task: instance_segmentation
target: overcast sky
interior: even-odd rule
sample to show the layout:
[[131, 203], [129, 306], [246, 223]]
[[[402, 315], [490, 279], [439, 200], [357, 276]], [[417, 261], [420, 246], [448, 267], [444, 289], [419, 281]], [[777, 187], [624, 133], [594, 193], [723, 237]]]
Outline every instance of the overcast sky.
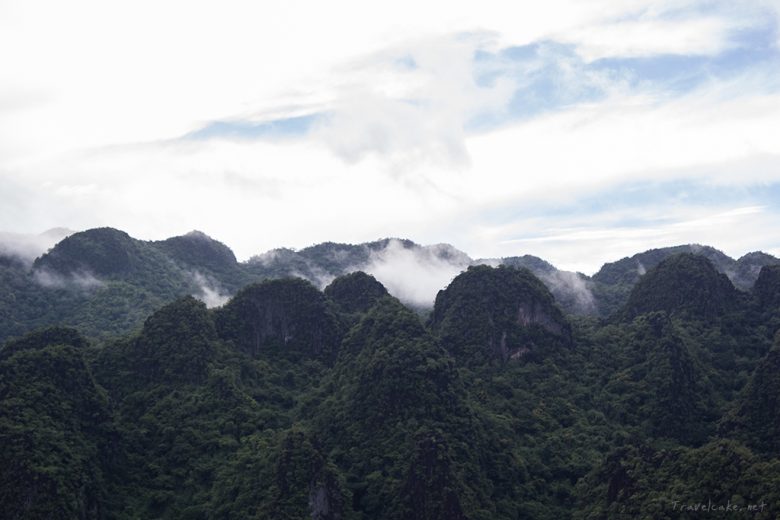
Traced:
[[56, 226], [79, 230], [101, 226], [118, 227], [141, 239], [159, 239], [199, 229], [231, 246], [240, 259], [280, 246], [299, 248], [323, 241], [362, 242], [392, 235], [425, 243], [448, 242], [477, 258], [536, 254], [563, 268], [593, 273], [602, 263], [654, 247], [694, 242], [712, 245], [735, 257], [756, 249], [780, 255], [780, 0], [726, 2], [595, 0], [548, 0], [544, 2], [298, 1], [271, 2], [73, 1], [0, 0], [0, 232], [37, 233]]

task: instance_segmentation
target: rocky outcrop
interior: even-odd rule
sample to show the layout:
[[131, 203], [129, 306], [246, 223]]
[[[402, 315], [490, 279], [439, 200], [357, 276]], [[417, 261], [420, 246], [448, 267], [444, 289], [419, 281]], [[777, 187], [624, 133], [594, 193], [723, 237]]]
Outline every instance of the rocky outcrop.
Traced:
[[218, 333], [221, 338], [233, 341], [238, 348], [255, 357], [263, 355], [281, 355], [289, 358], [310, 357], [330, 361], [334, 360], [341, 340], [337, 320], [326, 304], [325, 296], [307, 281], [300, 279], [282, 279], [253, 284], [240, 291], [230, 302], [216, 311], [215, 320]]

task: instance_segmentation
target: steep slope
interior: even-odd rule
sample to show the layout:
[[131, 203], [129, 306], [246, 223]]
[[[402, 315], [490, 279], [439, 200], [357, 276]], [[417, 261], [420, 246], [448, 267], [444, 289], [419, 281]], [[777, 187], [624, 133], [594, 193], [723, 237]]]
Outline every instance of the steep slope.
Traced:
[[[428, 327], [369, 274], [356, 272], [335, 279], [323, 292], [302, 279], [268, 280], [245, 287], [228, 303], [213, 310], [189, 295], [162, 306], [132, 335], [92, 345], [72, 329], [46, 329], [0, 348], [0, 499], [9, 518], [312, 518], [320, 520], [484, 520], [635, 517], [677, 518], [669, 500], [704, 500], [770, 504], [754, 518], [775, 518], [780, 500], [780, 457], [777, 452], [777, 388], [778, 358], [774, 349], [766, 358], [777, 308], [758, 309], [775, 300], [774, 268], [765, 268], [752, 304], [700, 257], [668, 257], [637, 284], [639, 314], [627, 320], [566, 319], [544, 284], [525, 268], [475, 266], [454, 278], [439, 294]], [[125, 313], [112, 301], [94, 311]], [[108, 278], [110, 287], [126, 287], [124, 280]], [[718, 304], [735, 294], [734, 307]], [[716, 420], [729, 410], [718, 433]]]
[[594, 284], [588, 277], [582, 274], [558, 269], [543, 259], [530, 255], [525, 255], [521, 257], [509, 257], [501, 259], [501, 264], [509, 267], [526, 268], [544, 283], [553, 295], [559, 306], [569, 314], [580, 315], [594, 315], [598, 313], [598, 305], [593, 292]]
[[333, 461], [346, 472], [353, 497], [353, 507], [369, 518], [428, 518], [432, 520], [469, 517], [471, 512], [489, 516], [491, 502], [479, 491], [486, 488], [485, 475], [478, 461], [479, 447], [486, 444], [465, 401], [465, 394], [453, 360], [425, 329], [414, 314], [390, 296], [378, 301], [346, 337], [334, 373], [324, 386], [333, 390], [316, 412], [316, 424]]
[[691, 244], [650, 250], [606, 264], [592, 277], [593, 284], [591, 287], [600, 315], [605, 316], [612, 314], [625, 304], [631, 290], [643, 275], [671, 256], [687, 253], [703, 257], [710, 261], [717, 271], [726, 275], [737, 288], [744, 291], [750, 290], [757, 278], [761, 268], [766, 265], [775, 265], [780, 263], [780, 259], [761, 252], [748, 253], [738, 260], [734, 260], [720, 251], [709, 246], [703, 246], [696, 244]]
[[776, 265], [762, 267], [753, 290], [754, 295], [762, 309], [774, 309], [780, 306], [780, 266]]
[[[213, 361], [216, 354], [214, 343], [217, 338], [215, 326], [203, 303], [191, 297], [186, 297], [165, 306], [147, 318], [141, 331], [132, 341], [115, 345], [114, 350], [121, 359], [114, 361], [120, 366], [114, 366], [112, 370], [113, 375], [108, 383], [109, 388], [121, 387], [124, 392], [156, 384], [171, 384], [200, 383], [206, 381], [208, 364]], [[107, 376], [108, 367], [103, 367], [102, 372]]]
[[113, 464], [114, 431], [105, 394], [98, 388], [84, 359], [86, 341], [73, 330], [56, 328], [40, 331], [8, 344], [0, 350], [0, 446], [0, 500], [5, 518], [74, 518], [93, 519], [104, 518], [109, 505], [117, 499], [109, 493], [110, 479], [118, 470]]
[[472, 267], [454, 279], [447, 288], [439, 292], [430, 321], [431, 328], [439, 337], [443, 344], [459, 363], [470, 364], [480, 364], [543, 356], [545, 349], [555, 345], [568, 346], [571, 342], [571, 328], [546, 287], [529, 270], [504, 267], [493, 268], [486, 266]]
[[335, 360], [340, 340], [338, 321], [329, 307], [323, 294], [308, 282], [300, 279], [279, 279], [251, 285], [239, 292], [227, 305], [217, 310], [215, 317], [218, 334], [223, 339], [233, 341], [240, 350], [254, 357], [280, 355], [291, 359], [314, 358], [329, 362]]
[[[290, 382], [307, 378], [304, 370], [289, 366], [279, 367], [254, 360], [219, 341], [212, 316], [202, 304], [189, 296], [166, 306], [148, 318], [139, 334], [110, 344], [99, 351], [93, 364], [96, 379], [106, 388], [116, 409], [116, 424], [122, 435], [122, 445], [129, 449], [123, 467], [126, 475], [118, 492], [135, 518], [244, 518], [246, 503], [235, 500], [234, 477], [212, 490], [216, 476], [234, 475], [232, 464], [241, 460], [241, 448], [249, 446], [265, 450], [252, 453], [253, 460], [259, 459], [269, 466], [262, 468], [270, 482], [273, 472], [274, 440], [278, 431], [289, 427], [291, 422], [287, 414], [293, 402]], [[252, 480], [259, 475], [242, 475]]]
[[641, 316], [630, 325], [619, 353], [614, 355], [624, 357], [623, 365], [610, 378], [604, 389], [609, 398], [611, 411], [624, 424], [638, 425], [652, 436], [672, 438], [683, 444], [690, 445], [700, 445], [713, 430], [713, 424], [716, 414], [712, 387], [701, 366], [696, 360], [669, 316], [664, 312], [653, 312]]
[[360, 271], [357, 271], [337, 278], [325, 288], [324, 293], [326, 297], [337, 305], [342, 312], [350, 314], [367, 312], [379, 299], [389, 295], [385, 287], [372, 276]]
[[734, 272], [737, 262], [720, 251], [709, 246], [703, 246], [696, 244], [690, 244], [650, 250], [610, 263], [605, 264], [593, 277], [594, 281], [610, 285], [624, 285], [633, 286], [638, 282], [640, 277], [666, 259], [672, 256], [686, 253], [703, 257], [710, 261], [720, 273]]
[[0, 243], [0, 340], [20, 335], [39, 326], [66, 324], [91, 337], [103, 339], [137, 330], [154, 309], [185, 295], [193, 295], [212, 307], [223, 305], [229, 297], [248, 284], [268, 279], [298, 277], [308, 280], [316, 287], [323, 288], [337, 277], [361, 270], [373, 276], [393, 294], [425, 316], [430, 311], [436, 292], [470, 265], [502, 265], [527, 268], [544, 283], [564, 312], [574, 315], [607, 317], [625, 305], [630, 292], [642, 273], [679, 251], [706, 256], [740, 288], [751, 287], [762, 266], [776, 264], [780, 260], [763, 253], [751, 253], [735, 261], [711, 247], [693, 245], [647, 251], [604, 266], [592, 279], [582, 274], [560, 270], [542, 259], [530, 255], [476, 260], [447, 244], [422, 246], [408, 240], [385, 239], [359, 244], [321, 243], [300, 250], [276, 249], [240, 263], [228, 247], [198, 231], [156, 242], [137, 240], [121, 231], [109, 228], [98, 228], [70, 235], [35, 261], [30, 272], [31, 259], [25, 260], [15, 253], [3, 254], [12, 245]]
[[698, 518], [704, 516], [739, 515], [768, 520], [776, 518], [780, 510], [780, 492], [777, 484], [780, 480], [780, 464], [766, 461], [738, 443], [727, 440], [716, 440], [696, 449], [659, 449], [648, 445], [628, 446], [614, 450], [603, 464], [578, 483], [580, 502], [572, 517], [577, 520], [599, 518]]
[[48, 271], [64, 276], [82, 274], [91, 274], [99, 277], [119, 278], [133, 274], [141, 274], [148, 270], [148, 264], [155, 264], [159, 267], [165, 266], [165, 258], [150, 247], [144, 247], [143, 243], [132, 238], [125, 232], [110, 228], [96, 228], [90, 230], [73, 234], [61, 241], [51, 250], [35, 261], [34, 266], [36, 270]]
[[738, 302], [738, 293], [726, 276], [718, 272], [706, 258], [688, 253], [683, 253], [667, 258], [641, 278], [632, 291], [622, 313], [624, 319], [631, 319], [647, 312], [664, 311], [673, 316], [678, 316], [709, 321], [717, 320], [730, 310], [734, 309]]
[[232, 250], [222, 243], [199, 231], [193, 231], [182, 236], [174, 237], [161, 241], [151, 243], [158, 249], [162, 251], [179, 266], [191, 270], [194, 276], [200, 275], [209, 277], [219, 285], [223, 285], [234, 291], [250, 281], [239, 265]]
[[778, 336], [775, 346], [758, 366], [752, 376], [734, 410], [727, 414], [721, 425], [721, 431], [725, 434], [741, 440], [759, 453], [775, 457], [780, 457], [780, 336]]
[[762, 269], [767, 266], [775, 266], [780, 265], [780, 259], [768, 254], [761, 252], [752, 252], [742, 256], [738, 259], [735, 272], [732, 274], [727, 273], [736, 287], [743, 290], [748, 290], [753, 287], [759, 276]]

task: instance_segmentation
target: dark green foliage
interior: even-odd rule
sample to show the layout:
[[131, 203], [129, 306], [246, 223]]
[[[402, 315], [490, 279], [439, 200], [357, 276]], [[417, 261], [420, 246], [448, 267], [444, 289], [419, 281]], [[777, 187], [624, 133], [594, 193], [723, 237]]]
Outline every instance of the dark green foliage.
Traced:
[[355, 394], [347, 400], [357, 406], [350, 415], [360, 418], [360, 423], [371, 432], [393, 422], [413, 417], [433, 419], [441, 421], [458, 412], [457, 379], [453, 361], [422, 326], [417, 317], [394, 299], [388, 297], [380, 302], [358, 325], [345, 340], [343, 348], [345, 352], [335, 374], [344, 380], [338, 386], [349, 387], [354, 385]]
[[502, 265], [509, 267], [513, 267], [517, 269], [525, 268], [534, 273], [537, 277], [541, 274], [548, 274], [557, 270], [553, 265], [542, 259], [531, 255], [525, 255], [521, 257], [508, 257], [502, 259]]
[[[719, 515], [748, 515], [752, 518], [774, 519], [780, 510], [780, 460], [764, 461], [740, 444], [727, 440], [718, 440], [696, 449], [657, 449], [644, 445], [622, 448], [611, 454], [602, 465], [580, 482], [578, 488], [581, 504], [572, 517], [579, 519], [614, 518], [691, 519]], [[729, 505], [745, 508], [738, 512], [719, 510]], [[711, 511], [701, 511], [702, 507], [716, 507]], [[754, 511], [748, 512], [747, 506], [754, 506]], [[698, 503], [699, 510], [693, 510]]]
[[420, 520], [466, 520], [456, 490], [463, 485], [458, 482], [453, 460], [445, 440], [438, 432], [422, 432], [417, 435], [414, 455], [405, 480], [400, 491], [400, 508], [396, 515], [399, 519]]
[[684, 444], [700, 444], [712, 433], [715, 416], [712, 391], [709, 381], [702, 373], [686, 345], [666, 313], [658, 312], [642, 316], [633, 323], [625, 344], [620, 347], [628, 356], [626, 366], [614, 373], [604, 390], [611, 395], [614, 408], [612, 412], [624, 423], [641, 425], [650, 436], [660, 438], [672, 438]]
[[[776, 268], [764, 268], [752, 297], [737, 292], [706, 260], [688, 255], [667, 258], [641, 278], [633, 295], [630, 319], [602, 321], [563, 314], [543, 283], [526, 269], [472, 267], [440, 293], [428, 326], [364, 272], [339, 277], [323, 292], [301, 279], [270, 280], [245, 287], [227, 305], [211, 310], [191, 296], [198, 283], [217, 282], [226, 289], [285, 270], [281, 257], [292, 258], [320, 280], [343, 274], [344, 262], [365, 261], [389, 242], [349, 246], [329, 243], [240, 265], [225, 246], [198, 233], [150, 244], [107, 230], [80, 237], [76, 245], [92, 251], [89, 241], [98, 237], [117, 247], [98, 247], [86, 263], [105, 270], [98, 284], [77, 288], [81, 266], [69, 272], [67, 248], [49, 258], [49, 270], [63, 269], [45, 291], [19, 262], [0, 262], [0, 281], [14, 290], [0, 293], [4, 335], [17, 334], [33, 323], [72, 322], [104, 339], [134, 328], [134, 334], [94, 343], [65, 327], [44, 329], [0, 347], [0, 498], [4, 518], [313, 519], [319, 520], [647, 518], [700, 518], [702, 514], [678, 510], [683, 505], [706, 502], [766, 505], [751, 518], [776, 518], [780, 501], [780, 460], [778, 414], [780, 355], [769, 347], [780, 323], [774, 302]], [[519, 256], [517, 262], [538, 271], [548, 285], [568, 282], [619, 302], [629, 282], [612, 284], [565, 276], [541, 260]], [[747, 276], [772, 257], [755, 255], [742, 261]], [[437, 255], [458, 255], [444, 247]]]
[[614, 262], [605, 264], [592, 278], [593, 283], [591, 287], [600, 316], [609, 316], [624, 306], [632, 289], [645, 273], [653, 269], [669, 257], [681, 254], [692, 254], [709, 260], [718, 272], [725, 274], [738, 289], [749, 290], [756, 280], [761, 267], [780, 263], [779, 259], [767, 254], [759, 252], [749, 253], [736, 260], [711, 247], [692, 244], [651, 250]]
[[307, 517], [316, 520], [337, 520], [345, 517], [349, 507], [349, 496], [344, 489], [337, 469], [331, 465], [327, 464], [320, 451], [302, 431], [293, 429], [285, 434], [278, 449], [278, 457], [275, 463], [275, 472], [270, 501], [268, 505], [268, 517], [293, 519]]
[[359, 271], [337, 278], [326, 287], [324, 291], [325, 296], [338, 305], [342, 311], [349, 314], [366, 312], [381, 298], [388, 295], [387, 290], [373, 276]]
[[758, 278], [762, 269], [767, 266], [776, 266], [780, 265], [780, 259], [768, 254], [761, 252], [751, 252], [739, 258], [736, 263], [736, 268], [733, 275], [730, 276], [735, 286], [743, 290], [748, 290], [754, 285]]
[[[352, 271], [357, 267], [362, 267], [368, 264], [373, 253], [387, 247], [391, 239], [385, 239], [356, 245], [326, 242], [305, 248], [298, 251], [285, 248], [276, 249], [252, 258], [245, 266], [246, 270], [253, 275], [265, 278], [283, 278], [292, 276], [303, 277], [307, 279], [320, 281], [344, 275]], [[421, 247], [408, 240], [397, 240], [404, 249], [413, 249]]]
[[778, 342], [756, 369], [745, 389], [734, 410], [725, 417], [721, 425], [721, 431], [725, 434], [742, 440], [757, 452], [774, 457], [780, 457], [780, 342]]
[[[465, 394], [453, 361], [424, 328], [415, 315], [391, 298], [384, 298], [354, 328], [346, 339], [332, 377], [324, 386], [334, 391], [317, 410], [317, 424], [334, 463], [343, 468], [354, 497], [353, 506], [369, 518], [404, 518], [420, 500], [418, 485], [427, 486], [431, 496], [447, 497], [449, 505], [444, 509], [426, 501], [428, 513], [441, 515], [455, 507], [474, 512], [475, 517], [486, 513], [490, 505], [484, 493], [485, 475], [478, 462], [479, 453], [473, 447], [488, 445], [465, 401]], [[455, 456], [460, 464], [441, 467], [432, 457], [445, 459]], [[426, 437], [436, 439], [435, 453], [428, 453]]]
[[600, 287], [583, 274], [559, 270], [552, 265], [540, 258], [530, 255], [502, 258], [501, 265], [517, 268], [526, 268], [542, 281], [553, 295], [557, 304], [567, 313], [580, 316], [593, 315], [599, 313], [599, 308], [593, 294], [599, 294]]
[[455, 358], [464, 363], [504, 362], [512, 359], [543, 356], [543, 349], [556, 344], [569, 346], [571, 339], [571, 328], [546, 287], [529, 270], [504, 267], [493, 268], [486, 266], [472, 267], [454, 279], [449, 286], [438, 294], [430, 321], [432, 330], [439, 335], [443, 344]]
[[753, 291], [759, 305], [766, 310], [780, 308], [780, 265], [774, 265], [762, 268], [754, 287]]
[[9, 357], [15, 353], [24, 350], [31, 350], [42, 349], [52, 344], [67, 345], [79, 349], [85, 349], [87, 345], [87, 341], [74, 329], [62, 327], [51, 327], [30, 333], [22, 338], [10, 342], [0, 349], [0, 360]]
[[8, 290], [11, 300], [6, 303], [0, 300], [0, 315], [3, 324], [10, 324], [8, 328], [0, 327], [0, 338], [16, 335], [36, 327], [55, 324], [67, 324], [92, 337], [105, 338], [127, 333], [138, 328], [155, 309], [183, 295], [197, 293], [198, 286], [192, 274], [180, 266], [151, 243], [135, 240], [123, 232], [108, 228], [100, 228], [72, 235], [35, 261], [32, 272], [26, 269], [0, 270], [0, 282]]
[[648, 312], [663, 311], [675, 316], [711, 321], [719, 319], [727, 312], [735, 308], [737, 303], [737, 292], [727, 277], [717, 271], [707, 259], [693, 254], [679, 254], [666, 259], [640, 279], [632, 291], [622, 314], [627, 320]]
[[308, 282], [300, 279], [283, 279], [254, 284], [242, 290], [224, 307], [217, 310], [216, 317], [217, 330], [221, 338], [232, 341], [245, 352], [255, 357], [276, 353], [294, 359], [309, 357], [330, 361], [334, 360], [338, 349], [339, 337], [338, 322], [326, 304], [325, 296]]
[[92, 273], [96, 275], [116, 275], [128, 273], [138, 266], [141, 260], [141, 252], [137, 246], [136, 241], [125, 232], [110, 228], [97, 228], [74, 234], [62, 240], [54, 249], [35, 261], [35, 269], [49, 270], [63, 275], [83, 273]]
[[87, 343], [73, 331], [64, 329], [49, 329], [8, 344], [0, 353], [0, 486], [0, 500], [4, 518], [14, 519], [31, 518], [104, 518], [115, 498], [107, 494], [112, 469], [113, 427], [105, 396], [96, 385], [82, 355]]
[[237, 260], [232, 251], [224, 244], [211, 238], [200, 231], [193, 231], [185, 235], [171, 238], [156, 243], [158, 247], [168, 253], [174, 260], [197, 269], [206, 269], [216, 272], [222, 272], [237, 268]]
[[[298, 250], [276, 249], [239, 264], [228, 247], [198, 231], [156, 242], [136, 240], [121, 231], [109, 228], [99, 228], [71, 235], [30, 266], [27, 261], [0, 251], [0, 340], [19, 336], [36, 328], [59, 324], [71, 326], [91, 338], [106, 339], [136, 331], [155, 309], [185, 295], [200, 297], [210, 305], [220, 305], [223, 300], [248, 284], [271, 278], [304, 277], [320, 288], [333, 279], [359, 269], [368, 269], [373, 262], [385, 258], [388, 247], [393, 254], [400, 248], [425, 261], [447, 262], [459, 266], [499, 262], [508, 266], [527, 268], [545, 284], [566, 313], [581, 316], [610, 316], [625, 305], [630, 292], [642, 273], [674, 253], [687, 252], [706, 257], [740, 289], [750, 290], [762, 266], [780, 264], [780, 260], [761, 252], [749, 253], [736, 261], [707, 246], [688, 245], [648, 251], [606, 266], [591, 279], [580, 273], [561, 271], [542, 259], [528, 255], [490, 260], [471, 260], [467, 255], [447, 245], [422, 247], [408, 240], [386, 239], [356, 245], [327, 242]], [[423, 307], [416, 310], [426, 316], [431, 309]]]
[[605, 264], [593, 277], [594, 281], [610, 285], [626, 285], [633, 286], [639, 281], [640, 277], [668, 258], [677, 255], [686, 254], [699, 256], [707, 259], [722, 272], [733, 270], [736, 262], [721, 252], [711, 247], [692, 244], [651, 250], [614, 262]]
[[204, 304], [191, 297], [186, 297], [164, 307], [147, 319], [139, 336], [126, 347], [134, 351], [129, 354], [135, 362], [132, 367], [133, 377], [137, 383], [160, 382], [174, 383], [179, 382], [201, 382], [206, 379], [208, 363], [214, 359], [215, 351], [213, 344], [216, 339], [216, 330]]

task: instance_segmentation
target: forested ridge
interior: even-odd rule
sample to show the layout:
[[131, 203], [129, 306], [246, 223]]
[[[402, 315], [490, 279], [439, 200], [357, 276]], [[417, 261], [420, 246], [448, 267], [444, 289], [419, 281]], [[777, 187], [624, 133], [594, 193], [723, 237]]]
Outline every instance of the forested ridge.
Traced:
[[[289, 261], [312, 270], [311, 252], [285, 251], [262, 263], [238, 263], [228, 248], [197, 234], [154, 243], [137, 241], [115, 230], [99, 230], [60, 245], [24, 269], [9, 260], [4, 266], [4, 310], [17, 303], [49, 312], [37, 321], [5, 312], [3, 337], [12, 337], [0, 349], [0, 495], [4, 518], [220, 518], [339, 519], [694, 518], [737, 515], [775, 519], [780, 510], [780, 268], [768, 254], [729, 262], [711, 250], [691, 247], [645, 253], [608, 265], [586, 281], [605, 307], [588, 314], [575, 312], [574, 299], [564, 306], [551, 286], [559, 271], [531, 256], [506, 259], [501, 266], [471, 265], [440, 291], [431, 310], [409, 309], [366, 272], [340, 273], [372, 249], [325, 243], [317, 252], [334, 277], [323, 289], [300, 277], [290, 277]], [[182, 274], [195, 271], [227, 288], [233, 297], [212, 309], [181, 290]], [[54, 273], [66, 282], [48, 289], [60, 295], [43, 303], [19, 286], [21, 272]], [[158, 284], [161, 271], [171, 284]]]
[[[388, 238], [360, 244], [322, 243], [298, 250], [278, 248], [240, 262], [226, 245], [198, 231], [160, 241], [141, 241], [116, 228], [97, 228], [71, 234], [34, 260], [16, 253], [0, 242], [0, 342], [41, 327], [61, 324], [74, 327], [90, 337], [105, 340], [136, 332], [151, 313], [178, 298], [191, 294], [212, 306], [220, 305], [247, 285], [265, 280], [290, 277], [303, 278], [322, 290], [336, 278], [358, 271], [374, 272], [402, 302], [424, 316], [431, 312], [435, 293], [457, 274], [470, 266], [497, 265], [527, 269], [548, 288], [561, 310], [570, 315], [608, 318], [623, 309], [640, 276], [670, 256], [687, 252], [705, 258], [739, 290], [750, 292], [763, 266], [780, 265], [780, 259], [761, 252], [749, 253], [736, 260], [713, 248], [694, 244], [650, 250], [605, 265], [592, 276], [561, 270], [540, 258], [528, 255], [499, 258], [475, 259], [447, 244], [422, 246], [411, 241]], [[441, 280], [441, 285], [433, 287], [429, 298], [408, 298], [431, 275]]]

